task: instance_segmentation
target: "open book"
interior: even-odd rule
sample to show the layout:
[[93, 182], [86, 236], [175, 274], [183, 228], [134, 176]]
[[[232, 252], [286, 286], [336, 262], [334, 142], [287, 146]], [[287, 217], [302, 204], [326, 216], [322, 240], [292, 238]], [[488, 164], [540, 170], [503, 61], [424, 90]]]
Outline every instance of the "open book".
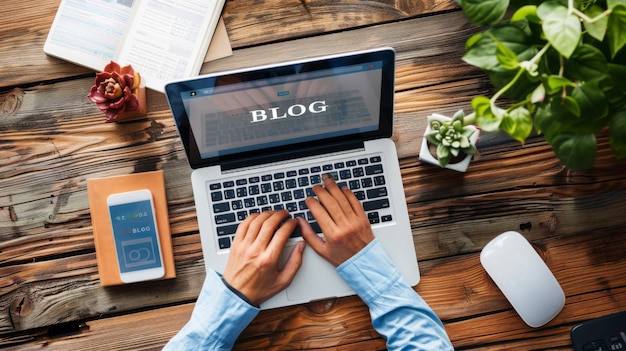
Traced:
[[[62, 0], [44, 46], [44, 53], [100, 71], [113, 59], [121, 65], [131, 65], [139, 73], [148, 88], [163, 92], [165, 84], [169, 81], [197, 75], [204, 61], [214, 33], [223, 36], [212, 41], [223, 48], [210, 48], [214, 58], [229, 56], [232, 52], [223, 23], [220, 19], [225, 0]], [[219, 21], [221, 27], [216, 29]]]

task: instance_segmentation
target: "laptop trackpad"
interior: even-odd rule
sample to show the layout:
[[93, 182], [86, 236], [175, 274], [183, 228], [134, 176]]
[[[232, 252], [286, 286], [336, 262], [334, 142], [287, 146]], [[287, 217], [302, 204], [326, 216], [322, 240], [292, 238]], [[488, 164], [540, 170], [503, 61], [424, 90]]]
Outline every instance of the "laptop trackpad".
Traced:
[[[286, 290], [288, 300], [292, 301], [307, 302], [327, 298], [343, 296], [353, 294], [352, 290], [343, 280], [338, 274], [333, 266], [315, 253], [311, 248], [307, 246], [304, 252], [302, 266], [294, 278], [291, 284]], [[283, 254], [283, 260], [286, 260], [292, 248], [287, 248]]]

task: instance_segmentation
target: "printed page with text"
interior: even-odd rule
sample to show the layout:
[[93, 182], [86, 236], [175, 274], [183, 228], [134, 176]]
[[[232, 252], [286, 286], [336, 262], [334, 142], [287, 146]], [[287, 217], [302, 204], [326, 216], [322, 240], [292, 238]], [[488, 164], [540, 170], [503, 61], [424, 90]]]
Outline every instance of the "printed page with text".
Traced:
[[138, 5], [136, 18], [132, 22], [128, 31], [125, 44], [119, 55], [119, 61], [131, 63], [135, 69], [146, 77], [146, 85], [159, 91], [164, 91], [165, 84], [171, 80], [194, 76], [199, 72], [221, 13], [224, 1], [220, 0], [203, 1], [199, 0], [143, 0]]
[[[225, 0], [169, 0], [62, 0], [44, 46], [44, 53], [99, 71], [101, 71], [112, 59], [122, 65], [131, 64], [136, 71], [140, 73], [147, 87], [162, 92], [167, 81], [194, 76], [199, 73], [219, 21]], [[225, 55], [212, 55], [217, 58], [231, 54], [229, 41], [219, 40], [220, 49]], [[227, 36], [226, 31], [221, 31], [222, 35]]]
[[112, 60], [116, 60], [119, 50], [119, 46], [123, 43], [125, 34], [129, 26], [137, 0], [114, 1], [106, 0], [62, 0], [44, 46], [44, 51], [49, 55], [100, 71]]

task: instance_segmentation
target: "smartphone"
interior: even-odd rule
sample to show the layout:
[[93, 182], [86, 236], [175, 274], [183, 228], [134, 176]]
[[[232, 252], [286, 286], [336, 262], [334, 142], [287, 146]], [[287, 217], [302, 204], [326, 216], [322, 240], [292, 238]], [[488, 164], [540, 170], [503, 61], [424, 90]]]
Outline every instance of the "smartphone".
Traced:
[[156, 221], [152, 194], [150, 190], [145, 189], [134, 191], [108, 195], [107, 202], [115, 246], [118, 265], [121, 281], [125, 283], [129, 283], [162, 278], [165, 273]]

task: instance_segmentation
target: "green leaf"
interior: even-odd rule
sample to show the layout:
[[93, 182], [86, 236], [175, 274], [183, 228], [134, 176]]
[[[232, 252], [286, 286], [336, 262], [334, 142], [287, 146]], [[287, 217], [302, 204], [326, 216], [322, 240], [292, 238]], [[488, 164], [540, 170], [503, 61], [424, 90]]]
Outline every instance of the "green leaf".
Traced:
[[604, 55], [600, 50], [593, 46], [588, 44], [583, 44], [578, 46], [570, 58], [564, 62], [564, 74], [574, 80], [586, 81], [601, 80], [608, 76], [608, 69], [606, 59]]
[[594, 134], [572, 134], [564, 133], [556, 135], [552, 140], [548, 140], [557, 156], [566, 167], [572, 170], [579, 170], [591, 168], [595, 162], [596, 154], [596, 139]]
[[608, 25], [608, 30], [607, 37], [612, 59], [619, 52], [626, 43], [626, 5], [620, 4], [615, 6], [609, 16]]
[[483, 35], [483, 33], [478, 33], [474, 35], [473, 35], [469, 38], [468, 39], [465, 44], [466, 49], [468, 49], [481, 39]]
[[477, 115], [483, 115], [481, 114], [491, 113], [490, 110], [490, 99], [484, 96], [477, 96], [473, 98], [471, 103], [472, 107]]
[[[566, 108], [566, 103], [567, 99], [563, 100], [560, 95], [551, 97], [546, 103], [539, 104], [534, 117], [535, 126], [538, 131], [544, 134], [545, 138], [550, 144], [558, 157], [567, 167], [573, 170], [590, 168], [595, 161], [596, 145], [594, 132], [607, 122], [600, 122], [593, 117], [589, 118], [583, 115], [579, 119]], [[583, 94], [587, 97], [588, 92], [582, 89], [577, 94]], [[585, 89], [591, 90], [599, 90], [591, 85]], [[597, 97], [593, 96], [589, 99], [594, 99]], [[575, 100], [571, 96], [570, 99]]]
[[459, 140], [459, 146], [461, 149], [465, 149], [470, 147], [470, 145], [471, 145], [469, 140], [466, 136], [462, 136]]
[[463, 149], [462, 151], [467, 155], [473, 155], [477, 152], [477, 148], [474, 144], [470, 144], [469, 147]]
[[622, 5], [626, 6], [626, 0], [607, 0], [607, 7], [608, 9], [612, 9], [621, 4]]
[[537, 6], [533, 5], [527, 5], [517, 9], [511, 18], [511, 21], [515, 22], [516, 21], [524, 20], [524, 19], [534, 23], [538, 23], [541, 21], [537, 15]]
[[626, 66], [614, 64], [607, 64], [609, 75], [607, 79], [602, 82], [602, 90], [610, 106], [615, 110], [626, 109]]
[[606, 99], [596, 80], [595, 82], [588, 82], [579, 86], [572, 90], [571, 96], [576, 102], [579, 108], [579, 116], [583, 118], [579, 122], [583, 124], [577, 126], [582, 130], [594, 133], [598, 131], [608, 122], [608, 107]]
[[543, 84], [539, 84], [536, 88], [532, 93], [530, 97], [530, 102], [533, 103], [543, 102], [545, 98], [546, 92], [545, 88]]
[[493, 28], [484, 33], [478, 40], [473, 40], [473, 44], [467, 48], [466, 52], [463, 57], [463, 61], [489, 72], [497, 72], [508, 71], [508, 69], [503, 68], [496, 56], [498, 42], [505, 46], [510, 50], [515, 53], [519, 60], [528, 60], [537, 50], [529, 42], [529, 38], [523, 30], [514, 25], [503, 25]]
[[[541, 76], [539, 75], [534, 77], [525, 72], [520, 76], [517, 75], [518, 70], [512, 70], [514, 71], [492, 72], [487, 72], [487, 74], [496, 91], [508, 87], [502, 96], [517, 101], [522, 101], [527, 99], [527, 98], [541, 81]], [[513, 85], [509, 84], [517, 77], [517, 79]]]
[[461, 109], [460, 109], [453, 115], [452, 120], [456, 120], [457, 119], [463, 122], [465, 117], [464, 111]]
[[619, 110], [611, 116], [609, 126], [609, 133], [611, 146], [614, 153], [618, 159], [626, 158], [626, 110]]
[[559, 130], [559, 123], [553, 123], [554, 117], [552, 110], [552, 105], [550, 100], [545, 103], [539, 105], [535, 113], [534, 120], [535, 127], [538, 133], [543, 133], [547, 139], [554, 134], [557, 134]]
[[547, 93], [551, 95], [560, 92], [564, 87], [571, 86], [575, 86], [573, 82], [566, 78], [561, 76], [556, 75], [552, 75], [545, 81], [546, 89]]
[[533, 121], [531, 117], [530, 112], [524, 107], [518, 107], [505, 114], [501, 124], [501, 128], [512, 137], [522, 143], [523, 143], [530, 134], [532, 130], [533, 125]]
[[480, 25], [491, 25], [501, 20], [504, 16], [509, 5], [509, 0], [458, 0], [463, 12], [470, 22]]
[[462, 120], [453, 120], [452, 123], [452, 128], [453, 128], [455, 132], [459, 133], [462, 131], [463, 127], [463, 125]]
[[515, 69], [519, 67], [519, 62], [515, 53], [500, 42], [496, 40], [497, 49], [496, 50], [496, 56], [501, 66], [505, 69], [511, 70]]
[[613, 64], [607, 64], [607, 66], [610, 78], [615, 81], [617, 87], [622, 93], [626, 95], [626, 65], [622, 64], [623, 65]]
[[[463, 129], [462, 134], [463, 140], [466, 139], [468, 140], [468, 144], [469, 143], [469, 139], [476, 131], [476, 129], [472, 126], [465, 126]], [[468, 146], [463, 146], [466, 147]]]
[[580, 111], [580, 105], [579, 107], [577, 100], [570, 96], [565, 96], [562, 100], [562, 102], [565, 108], [570, 112], [577, 117], [580, 117], [581, 112]]
[[437, 157], [441, 166], [444, 167], [448, 164], [451, 158], [451, 156], [448, 148], [441, 144], [440, 143], [437, 147]]
[[543, 22], [542, 26], [545, 36], [553, 47], [562, 55], [569, 58], [576, 48], [580, 40], [582, 32], [581, 28], [581, 24], [577, 16], [570, 14], [567, 8], [555, 1], [548, 1], [541, 4], [538, 8], [537, 14]]
[[435, 131], [436, 132], [431, 132], [425, 135], [424, 137], [430, 142], [436, 145], [440, 144], [439, 143], [439, 139], [438, 141], [435, 136], [436, 135], [439, 133]]
[[472, 107], [475, 112], [475, 118], [476, 124], [482, 128], [485, 131], [489, 132], [498, 130], [502, 119], [495, 115], [491, 109], [491, 102], [487, 97], [479, 96], [472, 99]]
[[[585, 28], [589, 34], [594, 38], [602, 42], [608, 26], [608, 17], [604, 17], [599, 19], [592, 23], [585, 21], [583, 23]], [[604, 10], [603, 8], [595, 4], [585, 10], [584, 13], [590, 18], [594, 18], [603, 14]]]
[[561, 133], [572, 132], [569, 130], [571, 121], [579, 119], [564, 107], [565, 105], [560, 95], [549, 98], [546, 103], [540, 104], [535, 113], [534, 122], [537, 130], [545, 135], [547, 141], [548, 140]]

